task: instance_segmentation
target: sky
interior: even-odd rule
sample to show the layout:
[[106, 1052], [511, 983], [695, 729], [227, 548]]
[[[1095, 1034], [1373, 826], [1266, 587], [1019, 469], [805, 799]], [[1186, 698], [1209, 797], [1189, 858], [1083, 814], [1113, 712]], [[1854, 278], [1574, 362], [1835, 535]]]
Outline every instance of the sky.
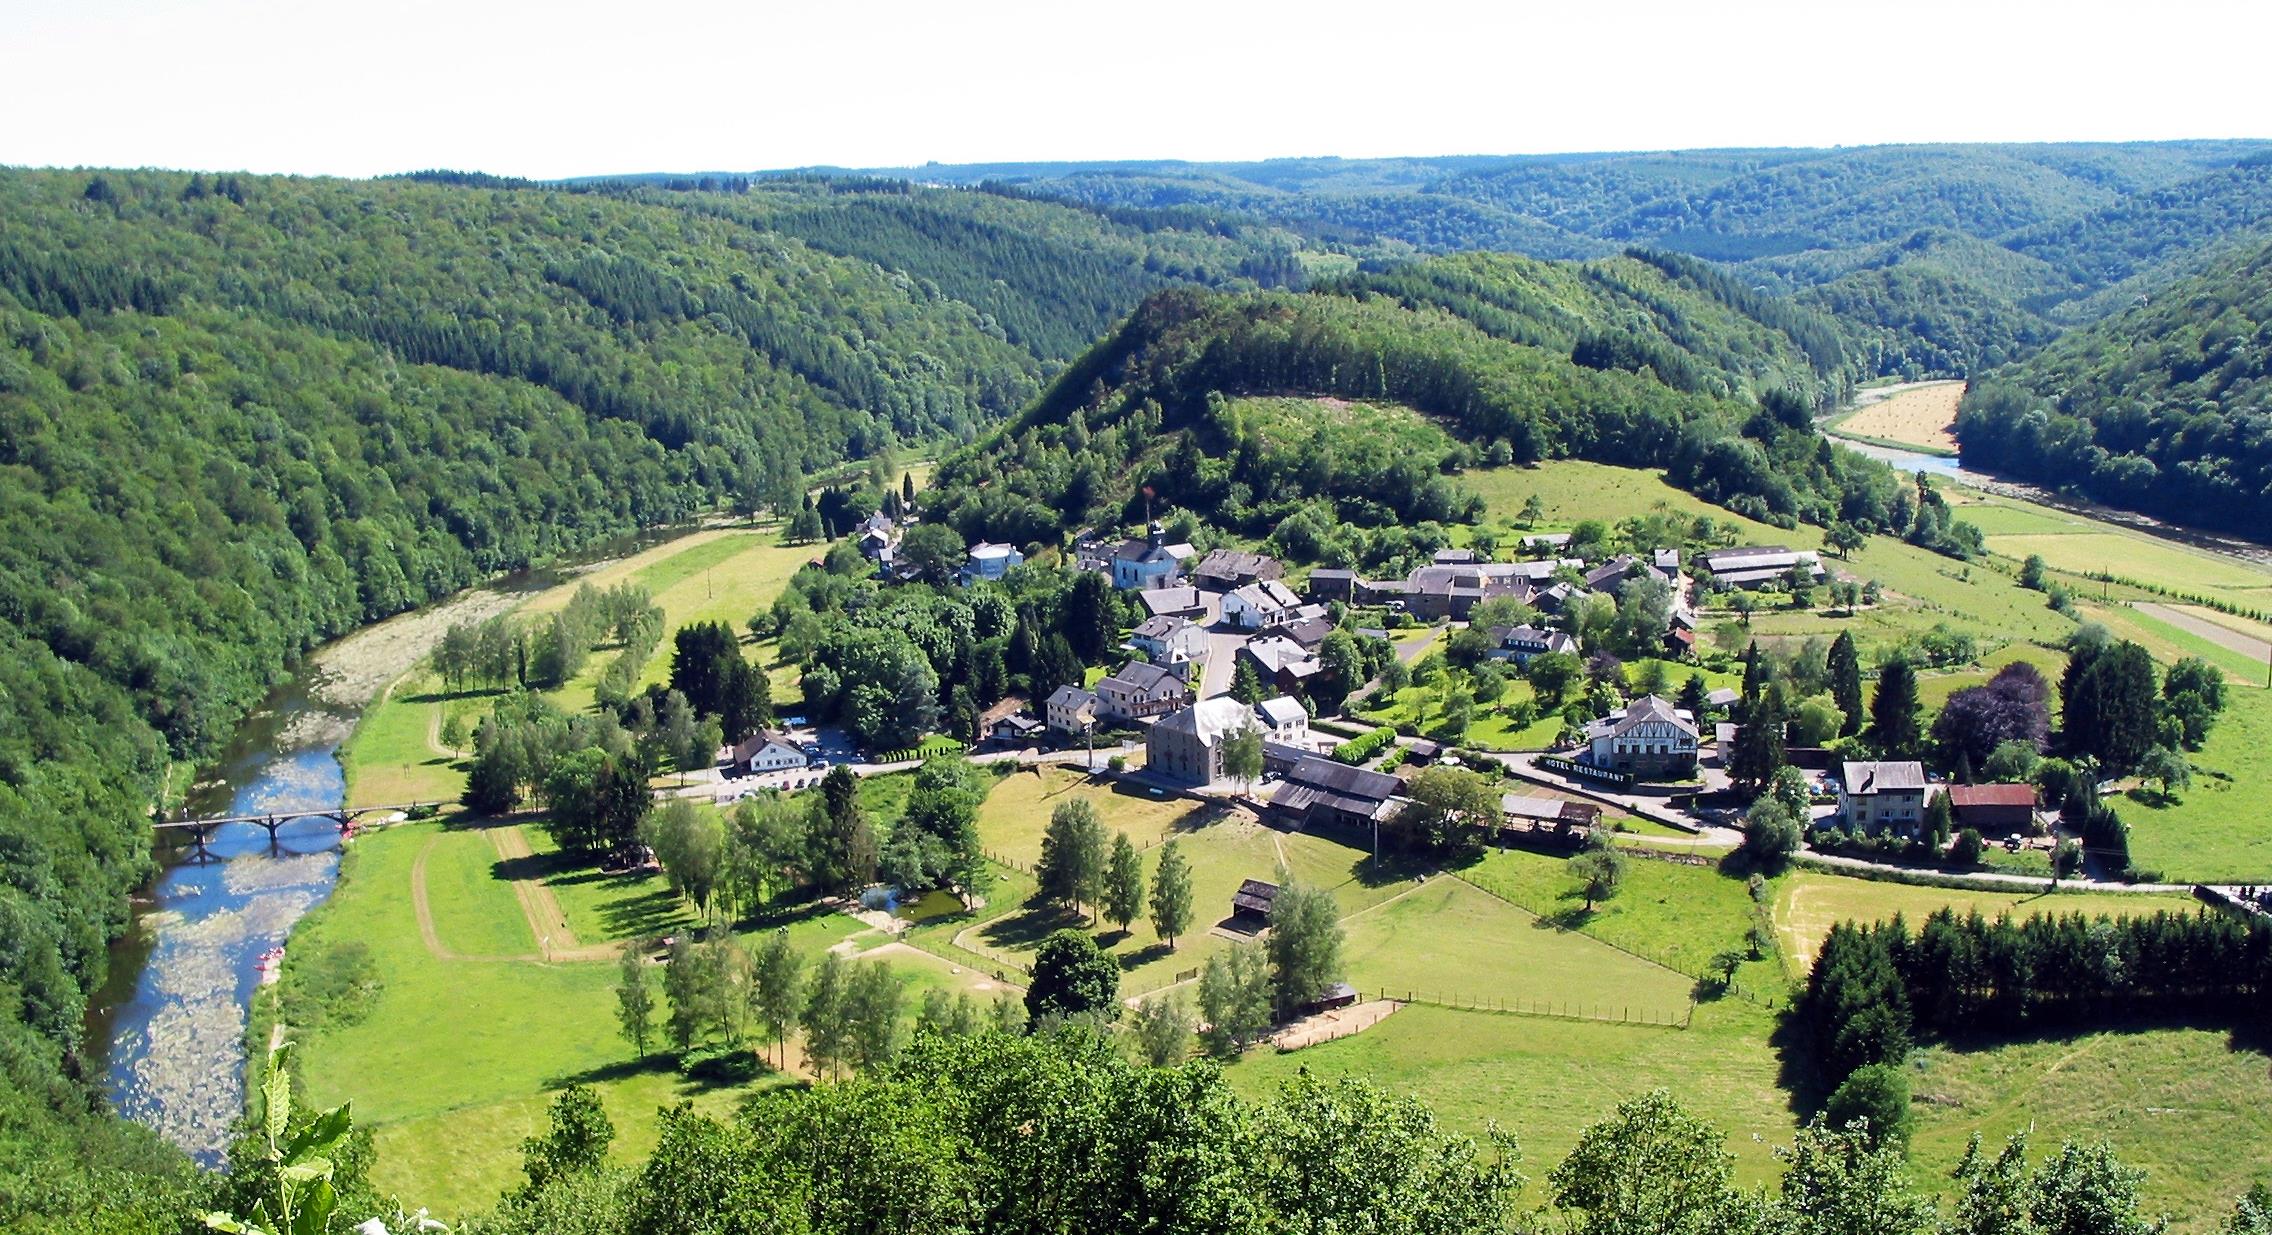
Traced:
[[926, 162], [1482, 154], [1911, 142], [2272, 137], [2272, 96], [2261, 79], [2272, 3], [1955, 3], [1558, 1], [1209, 2], [921, 4], [889, 0], [389, 0], [0, 0], [0, 164], [174, 168], [363, 176], [439, 166], [537, 178], [643, 171], [747, 170], [816, 165], [905, 168]]

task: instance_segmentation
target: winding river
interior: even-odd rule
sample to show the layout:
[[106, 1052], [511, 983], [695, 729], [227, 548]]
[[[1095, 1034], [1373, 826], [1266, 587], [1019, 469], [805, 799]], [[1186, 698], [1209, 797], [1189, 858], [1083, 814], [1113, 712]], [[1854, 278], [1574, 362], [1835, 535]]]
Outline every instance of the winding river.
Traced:
[[[335, 823], [311, 818], [281, 825], [272, 845], [267, 829], [250, 823], [218, 829], [202, 857], [186, 839], [160, 841], [158, 875], [134, 897], [132, 925], [111, 950], [108, 980], [92, 1001], [83, 1041], [117, 1111], [154, 1129], [208, 1167], [222, 1162], [232, 1125], [244, 1109], [248, 1011], [262, 979], [262, 954], [283, 945], [293, 925], [327, 896], [338, 877], [341, 841]], [[337, 753], [364, 707], [427, 654], [446, 626], [506, 612], [534, 591], [691, 530], [685, 527], [656, 530], [602, 544], [568, 562], [504, 577], [430, 607], [368, 627], [325, 647], [239, 727], [223, 757], [188, 796], [187, 806], [196, 815], [231, 815], [338, 806], [347, 792]]]

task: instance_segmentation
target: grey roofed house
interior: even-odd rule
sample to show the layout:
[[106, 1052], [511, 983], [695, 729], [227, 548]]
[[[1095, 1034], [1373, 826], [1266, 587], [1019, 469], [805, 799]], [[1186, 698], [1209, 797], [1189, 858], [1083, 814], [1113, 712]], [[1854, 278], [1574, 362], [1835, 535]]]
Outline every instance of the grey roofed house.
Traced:
[[1741, 691], [1731, 687], [1724, 687], [1709, 691], [1705, 697], [1707, 707], [1725, 707], [1733, 705], [1741, 699]]
[[1181, 628], [1190, 624], [1187, 618], [1176, 615], [1164, 614], [1147, 618], [1132, 630], [1132, 638], [1157, 641], [1165, 639], [1173, 635]]
[[1267, 554], [1227, 549], [1216, 549], [1206, 554], [1190, 572], [1195, 583], [1209, 590], [1224, 591], [1250, 584], [1283, 578], [1285, 572], [1282, 564]]
[[1181, 679], [1168, 670], [1140, 660], [1131, 660], [1097, 684], [1100, 688], [1109, 682], [1124, 686], [1133, 691], [1151, 691], [1165, 688], [1170, 685], [1181, 687]]
[[1524, 535], [1519, 541], [1520, 547], [1527, 550], [1552, 549], [1560, 549], [1568, 545], [1572, 537], [1569, 533], [1551, 533], [1537, 534]]
[[1446, 548], [1437, 550], [1433, 555], [1433, 563], [1441, 565], [1456, 565], [1472, 564], [1481, 560], [1475, 550], [1466, 548]]
[[1273, 682], [1283, 689], [1291, 689], [1301, 681], [1322, 672], [1322, 663], [1315, 653], [1283, 635], [1272, 633], [1251, 639], [1240, 648], [1238, 654], [1252, 659], [1262, 672], [1266, 681]]
[[1192, 585], [1141, 590], [1137, 595], [1147, 613], [1155, 617], [1168, 616], [1193, 617], [1204, 613], [1205, 609], [1198, 589]]
[[1922, 764], [1916, 761], [1877, 761], [1859, 762], [1849, 761], [1842, 765], [1842, 779], [1847, 795], [1855, 796], [1887, 792], [1923, 792], [1927, 783]]
[[1307, 650], [1315, 651], [1335, 629], [1331, 622], [1323, 618], [1304, 618], [1282, 627], [1281, 634]]

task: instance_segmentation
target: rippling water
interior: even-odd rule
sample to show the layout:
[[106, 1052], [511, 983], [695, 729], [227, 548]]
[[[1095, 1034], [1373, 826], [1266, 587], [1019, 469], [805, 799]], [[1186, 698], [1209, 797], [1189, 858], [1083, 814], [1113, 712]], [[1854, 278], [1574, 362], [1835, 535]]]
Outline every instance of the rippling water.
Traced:
[[[230, 825], [215, 834], [203, 858], [189, 845], [171, 853], [139, 909], [134, 938], [113, 958], [114, 982], [90, 1022], [89, 1046], [102, 1051], [108, 1090], [118, 1111], [149, 1126], [208, 1165], [221, 1161], [232, 1123], [244, 1107], [246, 1013], [259, 980], [258, 957], [284, 941], [292, 925], [327, 894], [338, 872], [338, 834], [331, 820], [309, 819], [282, 825], [272, 846], [267, 830], [254, 824]], [[348, 721], [294, 689], [246, 725], [218, 780], [191, 797], [197, 814], [241, 814], [337, 806], [345, 790], [334, 752]]]

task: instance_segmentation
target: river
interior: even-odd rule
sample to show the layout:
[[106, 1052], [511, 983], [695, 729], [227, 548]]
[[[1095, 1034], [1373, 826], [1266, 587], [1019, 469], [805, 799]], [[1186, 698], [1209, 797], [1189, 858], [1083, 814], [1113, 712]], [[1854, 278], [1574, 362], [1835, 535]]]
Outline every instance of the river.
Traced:
[[1977, 484], [1989, 478], [1964, 470], [1957, 457], [1894, 449], [1826, 434], [1834, 444], [1887, 463], [1898, 470], [1908, 473], [1924, 472], [1942, 480], [1959, 483]]
[[[135, 900], [133, 926], [112, 953], [109, 981], [94, 1002], [86, 1040], [102, 1065], [108, 1093], [119, 1112], [152, 1128], [208, 1166], [218, 1165], [243, 1102], [247, 1010], [259, 983], [260, 955], [283, 943], [292, 925], [327, 894], [336, 877], [340, 852], [339, 831], [328, 819], [309, 819], [280, 826], [273, 847], [266, 829], [250, 823], [219, 828], [202, 858], [186, 842], [159, 850], [160, 874]], [[310, 669], [289, 683], [241, 726], [219, 766], [189, 796], [188, 807], [197, 814], [234, 814], [335, 806], [344, 799], [344, 779], [335, 752], [351, 728], [353, 713], [323, 700]]]
[[[223, 1160], [232, 1124], [244, 1110], [248, 1011], [261, 979], [260, 957], [284, 943], [292, 926], [328, 894], [338, 875], [341, 839], [334, 822], [309, 818], [280, 826], [273, 847], [267, 829], [251, 823], [218, 829], [202, 858], [187, 840], [160, 842], [158, 876], [133, 899], [131, 927], [111, 948], [108, 980], [92, 999], [83, 1041], [115, 1108], [212, 1167]], [[534, 592], [692, 529], [659, 529], [603, 544], [567, 563], [508, 576], [420, 611], [364, 628], [320, 650], [239, 727], [223, 757], [187, 796], [192, 814], [209, 816], [337, 807], [345, 800], [345, 781], [337, 753], [365, 706], [426, 655], [447, 625], [503, 613]]]

